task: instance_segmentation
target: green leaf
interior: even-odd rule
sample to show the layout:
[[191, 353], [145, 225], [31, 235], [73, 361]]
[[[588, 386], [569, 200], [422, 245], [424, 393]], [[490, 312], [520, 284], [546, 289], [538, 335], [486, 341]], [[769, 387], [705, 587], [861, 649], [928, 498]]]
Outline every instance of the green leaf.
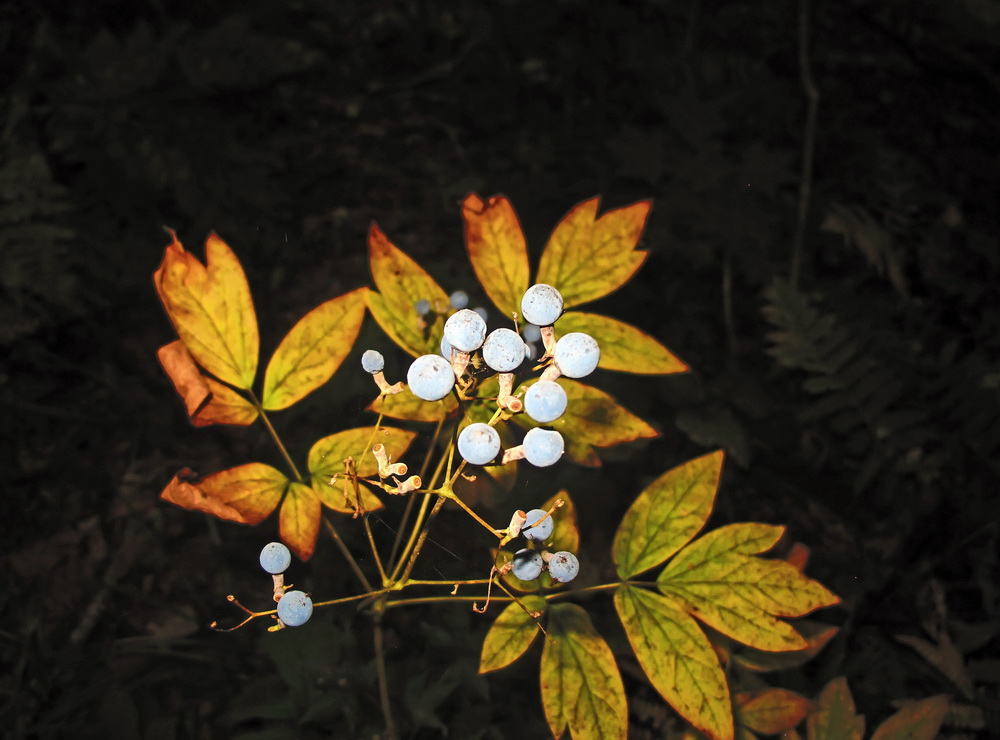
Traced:
[[379, 292], [369, 291], [367, 295], [368, 306], [373, 316], [386, 334], [404, 350], [415, 357], [438, 351], [440, 336], [427, 330], [424, 318], [416, 314], [415, 305], [419, 300], [427, 300], [435, 311], [446, 311], [449, 300], [448, 296], [432, 277], [415, 261], [395, 246], [374, 223], [369, 232], [369, 261], [373, 279]]
[[309, 471], [314, 478], [328, 479], [345, 472], [344, 464], [348, 457], [353, 458], [358, 477], [370, 477], [377, 474], [378, 465], [370, 449], [379, 442], [385, 446], [390, 462], [398, 462], [416, 436], [415, 432], [396, 428], [384, 427], [363, 427], [345, 430], [323, 438], [314, 443], [309, 453], [308, 460]]
[[447, 417], [457, 408], [458, 403], [452, 393], [437, 401], [426, 401], [415, 396], [409, 388], [405, 388], [401, 393], [387, 395], [379, 395], [367, 409], [391, 418], [402, 420], [426, 422], [435, 422]]
[[615, 592], [615, 606], [637, 659], [653, 686], [680, 715], [713, 740], [733, 740], [734, 726], [727, 680], [711, 643], [696, 622], [682, 609], [667, 599], [644, 590], [624, 584]]
[[593, 337], [600, 346], [600, 359], [598, 367], [609, 370], [648, 375], [659, 375], [686, 372], [690, 368], [652, 336], [631, 325], [603, 315], [579, 312], [567, 312], [560, 317], [556, 325], [560, 336], [573, 332], [583, 332]]
[[946, 695], [937, 695], [907, 705], [884, 721], [873, 733], [871, 740], [933, 740], [938, 737], [938, 733], [950, 706], [950, 698]]
[[619, 577], [625, 580], [661, 564], [691, 540], [704, 525], [712, 509], [720, 478], [724, 456], [720, 450], [685, 463], [666, 472], [646, 488], [629, 507], [616, 533], [612, 548], [612, 555]]
[[503, 317], [509, 320], [515, 312], [520, 314], [520, 301], [528, 287], [530, 269], [526, 241], [514, 209], [505, 196], [492, 196], [485, 202], [475, 194], [469, 194], [462, 203], [462, 213], [465, 224], [465, 235], [466, 245], [472, 266], [480, 283]]
[[742, 643], [763, 650], [779, 651], [808, 648], [808, 642], [788, 624], [777, 618], [801, 616], [821, 607], [839, 603], [839, 598], [817, 582], [806, 577], [787, 561], [757, 558], [752, 555], [771, 549], [785, 533], [782, 527], [756, 523], [742, 523], [724, 526], [705, 535], [686, 547], [669, 562], [656, 581], [662, 592], [684, 604], [690, 613], [713, 628]]
[[[479, 669], [480, 674], [500, 669], [514, 662], [526, 652], [540, 630], [537, 621], [526, 613], [517, 603], [510, 603], [493, 623], [484, 640]], [[521, 598], [525, 607], [532, 611], [544, 611], [546, 607], [546, 600], [537, 596], [526, 596]]]
[[324, 384], [330, 379], [350, 352], [360, 330], [364, 317], [366, 288], [361, 288], [320, 304], [297, 322], [279, 344], [266, 369], [262, 398], [263, 408], [270, 410], [278, 410], [287, 408]]
[[544, 644], [540, 672], [542, 703], [548, 724], [555, 738], [559, 738], [568, 727], [573, 740], [624, 740], [627, 736], [628, 714], [623, 683], [611, 649], [595, 629], [586, 611], [576, 604], [558, 604], [550, 607], [548, 622], [549, 637]]
[[862, 740], [865, 726], [865, 718], [855, 713], [855, 706], [845, 677], [838, 677], [829, 682], [823, 690], [817, 700], [818, 709], [807, 718], [807, 728], [809, 740]]
[[651, 205], [650, 201], [640, 201], [627, 206], [609, 211], [597, 218], [599, 198], [592, 198], [574, 206], [555, 227], [547, 243], [540, 260], [537, 282], [553, 285], [561, 292], [566, 308], [595, 300], [612, 292], [626, 283], [644, 262], [648, 252], [634, 249], [642, 234]]

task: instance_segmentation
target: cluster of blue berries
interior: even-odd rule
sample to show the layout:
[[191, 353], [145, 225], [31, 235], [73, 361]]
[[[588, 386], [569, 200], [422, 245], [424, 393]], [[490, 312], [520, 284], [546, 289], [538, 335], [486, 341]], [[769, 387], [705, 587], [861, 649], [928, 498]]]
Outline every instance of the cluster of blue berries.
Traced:
[[291, 627], [301, 626], [309, 620], [313, 611], [313, 604], [309, 595], [299, 590], [288, 590], [283, 581], [283, 574], [291, 564], [291, 554], [287, 546], [279, 542], [271, 542], [264, 546], [260, 554], [259, 561], [262, 568], [274, 578], [274, 597], [277, 602], [277, 618], [284, 626]]
[[[460, 290], [452, 294], [450, 304], [455, 311], [445, 320], [440, 354], [425, 354], [415, 359], [408, 368], [406, 382], [412, 393], [423, 400], [434, 401], [445, 398], [463, 380], [474, 353], [480, 352], [483, 364], [498, 373], [499, 389], [497, 404], [510, 413], [524, 412], [535, 422], [542, 425], [551, 424], [566, 412], [568, 401], [565, 390], [555, 381], [561, 375], [573, 378], [586, 377], [598, 366], [600, 349], [596, 339], [582, 332], [573, 332], [555, 340], [554, 325], [565, 309], [562, 295], [551, 285], [535, 284], [526, 291], [521, 300], [522, 317], [527, 321], [523, 336], [510, 329], [499, 328], [488, 333], [484, 312], [468, 309], [468, 296]], [[527, 432], [521, 445], [503, 451], [501, 465], [520, 458], [540, 467], [553, 465], [565, 451], [564, 437], [557, 431], [536, 427]], [[496, 430], [489, 424], [473, 423], [463, 429], [458, 438], [458, 452], [469, 464], [484, 465], [494, 462], [501, 452], [501, 440]], [[540, 359], [543, 363], [550, 358], [538, 381], [531, 385], [522, 397], [513, 395], [513, 373], [536, 354], [533, 343], [541, 339], [546, 352]], [[389, 386], [382, 376], [384, 361], [381, 354], [369, 349], [362, 357], [362, 367], [373, 375], [383, 393], [399, 392], [401, 385]], [[425, 315], [431, 308], [428, 301], [422, 300], [415, 305], [418, 314]]]
[[512, 522], [524, 522], [520, 526], [520, 533], [529, 543], [529, 547], [517, 551], [510, 562], [510, 572], [521, 581], [535, 581], [543, 571], [547, 569], [553, 583], [566, 583], [576, 578], [580, 568], [579, 561], [575, 555], [567, 551], [559, 551], [552, 553], [545, 549], [537, 550], [534, 546], [540, 546], [552, 535], [554, 528], [552, 512], [541, 509], [534, 509], [525, 514], [517, 511]]

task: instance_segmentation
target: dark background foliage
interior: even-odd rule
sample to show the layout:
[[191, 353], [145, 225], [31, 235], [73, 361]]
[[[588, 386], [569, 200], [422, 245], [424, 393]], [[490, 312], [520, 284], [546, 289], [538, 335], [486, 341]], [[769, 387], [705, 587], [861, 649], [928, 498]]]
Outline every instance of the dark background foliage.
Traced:
[[[686, 376], [641, 380], [605, 373], [597, 382], [662, 430], [659, 440], [608, 453], [598, 474], [565, 466], [480, 502], [498, 520], [567, 486], [579, 505], [587, 579], [608, 577], [611, 525], [652, 475], [708, 449], [724, 446], [729, 462], [713, 525], [740, 518], [782, 523], [813, 551], [809, 571], [844, 597], [844, 605], [821, 616], [843, 628], [834, 642], [807, 668], [780, 673], [776, 682], [812, 696], [830, 677], [845, 674], [871, 727], [901, 699], [951, 692], [968, 710], [950, 720], [949, 737], [971, 737], [997, 719], [1000, 613], [997, 476], [1000, 333], [997, 142], [1000, 138], [1000, 4], [993, 0], [813, 1], [808, 58], [819, 94], [814, 169], [797, 284], [789, 283], [807, 133], [796, 2], [412, 2], [14, 2], [0, 5], [0, 399], [5, 420], [2, 450], [3, 531], [0, 723], [15, 737], [371, 737], [380, 731], [368, 621], [353, 611], [324, 610], [307, 628], [270, 636], [256, 625], [222, 636], [205, 626], [230, 614], [224, 595], [257, 593], [256, 553], [277, 527], [239, 528], [162, 504], [157, 493], [184, 464], [206, 472], [274, 454], [258, 430], [192, 429], [153, 355], [172, 335], [149, 280], [172, 226], [193, 251], [212, 228], [233, 245], [249, 273], [266, 351], [311, 306], [366, 282], [365, 233], [372, 219], [451, 290], [474, 286], [462, 246], [459, 200], [469, 191], [511, 197], [537, 256], [551, 227], [573, 203], [601, 193], [605, 209], [649, 197], [655, 204], [643, 242], [651, 257], [634, 283], [596, 306], [655, 334], [695, 368]], [[459, 605], [396, 611], [387, 623], [395, 710], [407, 737], [544, 737], [532, 658], [487, 681], [474, 673], [487, 621]], [[279, 418], [300, 456], [317, 436], [371, 420], [362, 410], [370, 395], [352, 357], [327, 389]], [[587, 604], [623, 661], [635, 737], [662, 737], [672, 722], [636, 668], [605, 600]], [[459, 515], [444, 515], [429, 567], [447, 577], [474, 577], [486, 568], [485, 546]], [[298, 581], [322, 596], [356, 588], [334, 548], [323, 540], [312, 563], [294, 567]], [[359, 342], [389, 348], [371, 325]]]

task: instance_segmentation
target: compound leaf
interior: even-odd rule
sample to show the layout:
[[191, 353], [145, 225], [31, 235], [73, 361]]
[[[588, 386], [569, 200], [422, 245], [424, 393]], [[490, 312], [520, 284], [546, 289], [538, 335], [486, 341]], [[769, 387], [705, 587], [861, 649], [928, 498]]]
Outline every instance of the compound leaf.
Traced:
[[228, 245], [213, 232], [206, 240], [206, 266], [185, 250], [172, 230], [172, 243], [166, 247], [162, 263], [154, 274], [154, 284], [163, 305], [181, 340], [201, 367], [221, 380], [240, 389], [249, 390], [255, 378], [258, 360], [259, 338], [257, 323], [248, 283], [240, 263]]
[[[511, 603], [500, 614], [491, 626], [484, 640], [479, 668], [480, 674], [500, 669], [514, 662], [526, 652], [540, 630], [536, 620], [527, 614], [523, 608], [515, 603]], [[525, 607], [532, 611], [544, 611], [546, 607], [546, 600], [537, 596], [526, 596], [521, 599]]]
[[453, 393], [438, 401], [426, 401], [415, 396], [407, 387], [401, 393], [378, 396], [367, 409], [391, 418], [410, 421], [433, 422], [439, 421], [454, 412], [458, 405]]
[[537, 282], [553, 285], [561, 292], [567, 308], [601, 298], [625, 284], [644, 262], [648, 252], [634, 249], [641, 236], [651, 204], [648, 200], [606, 212], [597, 219], [599, 199], [595, 197], [573, 207], [556, 226], [547, 243], [540, 260]]
[[289, 482], [281, 472], [270, 466], [262, 463], [248, 463], [216, 473], [200, 479], [189, 468], [177, 473], [161, 494], [161, 498], [187, 509], [205, 512], [226, 520], [254, 526], [264, 520], [277, 506]]
[[361, 288], [322, 303], [299, 320], [282, 340], [268, 364], [265, 374], [262, 401], [263, 408], [270, 410], [278, 410], [287, 408], [327, 382], [339, 367], [350, 351], [359, 333], [364, 316], [366, 288]]
[[622, 680], [611, 649], [595, 629], [586, 611], [577, 604], [555, 604], [549, 608], [548, 628], [549, 636], [544, 645], [540, 673], [542, 702], [547, 721], [554, 737], [559, 739], [568, 726], [573, 740], [613, 740], [626, 738], [628, 721], [626, 699]]
[[593, 337], [600, 346], [600, 368], [637, 374], [658, 375], [686, 372], [690, 368], [652, 336], [631, 325], [603, 315], [573, 311], [562, 314], [557, 323], [558, 333], [583, 332]]
[[839, 603], [839, 598], [817, 582], [806, 577], [787, 561], [762, 559], [752, 556], [772, 548], [783, 535], [783, 527], [757, 523], [740, 523], [721, 527], [703, 536], [680, 551], [666, 566], [656, 581], [660, 590], [683, 605], [702, 622], [740, 642], [758, 649], [772, 651], [796, 650], [808, 647], [808, 642], [789, 625], [777, 618], [801, 616], [818, 608]]
[[723, 670], [709, 640], [694, 619], [670, 600], [644, 590], [624, 584], [615, 593], [615, 606], [640, 665], [654, 687], [677, 712], [712, 740], [733, 740], [734, 729], [728, 684]]
[[378, 292], [368, 291], [366, 295], [369, 309], [385, 333], [404, 350], [415, 357], [425, 354], [438, 352], [440, 337], [426, 330], [425, 319], [416, 313], [415, 304], [421, 300], [427, 300], [434, 311], [445, 311], [449, 303], [448, 296], [432, 277], [415, 261], [394, 245], [376, 225], [372, 224], [368, 237], [370, 269]]
[[865, 718], [855, 713], [855, 706], [845, 677], [839, 677], [830, 681], [823, 690], [817, 700], [818, 709], [807, 717], [807, 729], [809, 740], [862, 740], [865, 726]]
[[308, 455], [308, 466], [311, 475], [315, 478], [328, 480], [345, 473], [345, 461], [349, 458], [353, 458], [357, 475], [362, 478], [377, 475], [378, 465], [370, 449], [377, 443], [384, 444], [390, 462], [398, 462], [416, 436], [416, 432], [390, 427], [361, 427], [342, 431], [323, 438], [314, 443]]
[[936, 695], [907, 705], [891, 716], [878, 726], [872, 735], [871, 740], [933, 740], [938, 737], [938, 733], [950, 706], [950, 698], [946, 695]]
[[718, 488], [724, 457], [720, 450], [684, 463], [664, 473], [645, 489], [633, 502], [624, 516], [613, 541], [612, 554], [619, 575], [623, 580], [631, 578], [664, 562], [692, 539], [704, 525], [711, 511]]
[[735, 698], [735, 707], [739, 722], [751, 730], [767, 735], [774, 735], [790, 730], [799, 724], [809, 713], [813, 707], [812, 702], [798, 694], [781, 688], [769, 688], [758, 691], [738, 693]]
[[462, 211], [465, 227], [466, 246], [472, 266], [480, 283], [489, 297], [507, 320], [520, 311], [520, 299], [528, 288], [530, 269], [526, 241], [515, 211], [506, 196], [491, 196], [485, 203], [477, 194], [469, 194], [463, 202]]
[[292, 482], [279, 514], [279, 531], [281, 538], [300, 559], [307, 560], [313, 555], [322, 513], [320, 498], [312, 488], [302, 483]]

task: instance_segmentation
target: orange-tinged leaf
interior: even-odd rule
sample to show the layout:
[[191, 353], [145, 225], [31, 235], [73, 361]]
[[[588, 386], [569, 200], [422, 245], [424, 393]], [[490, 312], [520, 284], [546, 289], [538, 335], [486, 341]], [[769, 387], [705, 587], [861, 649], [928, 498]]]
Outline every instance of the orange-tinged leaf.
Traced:
[[547, 721], [554, 737], [559, 738], [568, 727], [573, 740], [624, 740], [627, 736], [628, 715], [623, 683], [611, 649], [595, 629], [586, 611], [578, 605], [566, 603], [550, 606], [548, 624], [549, 639], [544, 642], [540, 672], [542, 703]]
[[946, 695], [938, 695], [908, 704], [891, 716], [878, 726], [872, 735], [871, 740], [934, 740], [937, 736], [951, 703], [950, 697]]
[[600, 345], [600, 358], [598, 367], [608, 370], [650, 375], [659, 375], [686, 372], [690, 368], [653, 337], [637, 328], [628, 324], [602, 315], [574, 311], [563, 314], [555, 325], [560, 336], [573, 332], [583, 332], [593, 337]]
[[279, 514], [279, 531], [281, 538], [300, 559], [308, 560], [313, 554], [322, 516], [321, 502], [316, 492], [310, 487], [298, 482], [292, 482]]
[[503, 316], [510, 319], [514, 313], [520, 314], [520, 300], [529, 286], [530, 270], [526, 241], [515, 211], [506, 196], [492, 196], [485, 203], [477, 194], [469, 194], [463, 202], [462, 211], [465, 227], [466, 246], [475, 274], [489, 297], [498, 308]]
[[160, 298], [181, 340], [201, 367], [228, 384], [244, 390], [250, 389], [255, 378], [258, 360], [259, 338], [256, 318], [247, 280], [239, 261], [228, 245], [213, 232], [206, 241], [206, 267], [185, 250], [171, 230], [172, 243], [166, 247], [163, 261], [154, 274], [154, 282]]
[[355, 515], [358, 511], [359, 504], [361, 512], [375, 511], [384, 507], [384, 502], [364, 483], [358, 482], [357, 493], [354, 489], [353, 483], [347, 480], [315, 477], [312, 481], [312, 486], [323, 505], [338, 513]]
[[441, 420], [454, 412], [458, 405], [454, 395], [450, 394], [438, 401], [426, 401], [415, 396], [407, 387], [401, 393], [389, 395], [379, 395], [367, 409], [394, 419], [411, 421], [434, 422]]
[[415, 304], [420, 300], [428, 300], [431, 306], [445, 310], [449, 303], [448, 296], [432, 277], [415, 261], [394, 245], [376, 225], [372, 224], [368, 238], [370, 267], [378, 292], [367, 292], [367, 301], [370, 311], [385, 333], [404, 350], [415, 357], [425, 354], [438, 352], [441, 336], [426, 330], [424, 319], [416, 313]]
[[[540, 630], [536, 620], [530, 616], [517, 603], [510, 603], [498, 616], [490, 628], [484, 640], [479, 668], [480, 674], [500, 669], [514, 662], [526, 652]], [[521, 600], [525, 607], [532, 611], [544, 611], [546, 607], [546, 600], [537, 596], [524, 596]]]
[[566, 308], [585, 303], [603, 297], [624, 285], [642, 265], [647, 255], [647, 251], [635, 249], [643, 230], [652, 203], [644, 201], [609, 211], [597, 218], [599, 198], [592, 198], [573, 207], [554, 229], [541, 256], [537, 282], [553, 285], [561, 292]]
[[646, 488], [633, 502], [624, 516], [613, 541], [612, 555], [621, 579], [629, 579], [664, 562], [692, 539], [704, 525], [712, 510], [720, 479], [724, 457], [720, 450], [687, 462], [664, 473]]
[[694, 620], [670, 600], [644, 590], [624, 584], [615, 592], [615, 607], [640, 665], [654, 687], [681, 716], [713, 740], [733, 740], [734, 728], [728, 684], [723, 670], [709, 640]]
[[265, 374], [262, 401], [263, 408], [270, 410], [285, 409], [326, 383], [330, 379], [349, 353], [359, 333], [364, 317], [366, 288], [361, 288], [322, 303], [299, 320], [282, 340], [268, 364]]
[[211, 378], [206, 378], [211, 393], [211, 397], [208, 403], [202, 407], [192, 419], [193, 424], [198, 427], [207, 426], [213, 424], [226, 424], [244, 426], [252, 424], [258, 417], [259, 411], [250, 401], [231, 388]]
[[377, 443], [384, 444], [390, 462], [398, 462], [416, 436], [416, 432], [390, 427], [360, 427], [342, 431], [318, 440], [310, 450], [308, 458], [308, 468], [313, 478], [328, 480], [345, 472], [344, 463], [348, 457], [353, 457], [358, 477], [370, 477], [377, 474], [378, 465], [370, 449]]
[[809, 643], [787, 623], [777, 618], [801, 616], [821, 607], [839, 603], [839, 598], [817, 582], [805, 576], [784, 560], [768, 560], [752, 556], [774, 546], [784, 533], [783, 527], [755, 523], [740, 523], [721, 527], [699, 538], [679, 552], [666, 566], [657, 580], [660, 591], [682, 603], [698, 619], [739, 642], [763, 650], [776, 651], [804, 649]]
[[176, 391], [183, 399], [189, 417], [194, 417], [197, 413], [211, 398], [211, 392], [206, 379], [181, 340], [177, 340], [159, 348], [157, 352], [158, 360], [173, 384]]
[[739, 721], [751, 730], [764, 734], [778, 734], [794, 728], [806, 717], [813, 707], [812, 702], [798, 694], [781, 688], [771, 688], [757, 691], [739, 693], [735, 698], [736, 710]]
[[810, 740], [862, 740], [865, 726], [865, 718], [855, 713], [855, 705], [845, 678], [839, 677], [830, 681], [821, 693], [816, 702], [818, 709], [807, 717], [807, 733]]
[[188, 469], [183, 470], [175, 476], [161, 494], [162, 498], [187, 509], [205, 512], [226, 520], [246, 524], [255, 525], [264, 520], [278, 504], [289, 482], [281, 472], [263, 463], [249, 463], [225, 470], [200, 479]]
[[[567, 409], [563, 416], [546, 426], [558, 431], [563, 435], [566, 446], [566, 454], [574, 461], [582, 465], [599, 466], [600, 461], [592, 447], [608, 447], [642, 438], [658, 437], [658, 432], [644, 421], [617, 403], [612, 396], [594, 387], [566, 378], [559, 378], [557, 382], [565, 389], [568, 400]], [[538, 425], [525, 414], [519, 414], [513, 418], [520, 425], [527, 428]], [[521, 385], [517, 393], [522, 394], [535, 380]]]

